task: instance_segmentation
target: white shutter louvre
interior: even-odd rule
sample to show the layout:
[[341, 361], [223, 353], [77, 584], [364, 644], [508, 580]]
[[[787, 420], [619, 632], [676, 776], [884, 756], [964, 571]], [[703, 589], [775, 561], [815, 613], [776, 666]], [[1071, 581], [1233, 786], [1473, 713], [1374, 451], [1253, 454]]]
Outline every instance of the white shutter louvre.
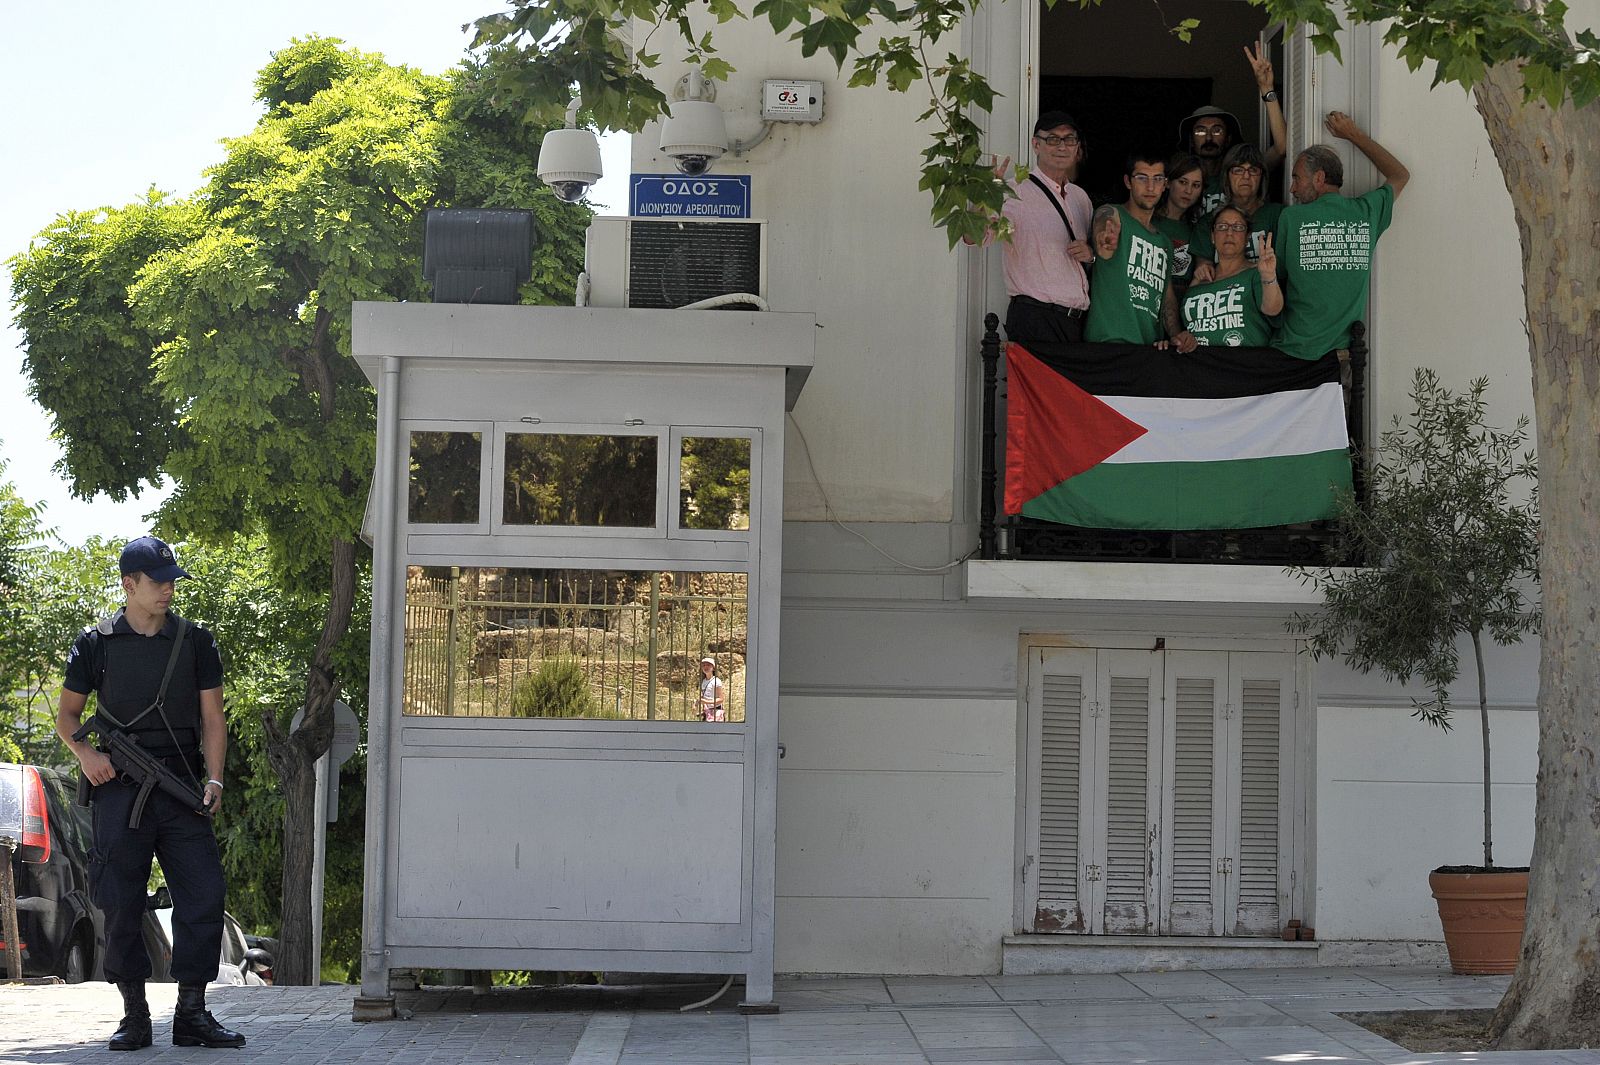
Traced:
[[1180, 678], [1176, 678], [1172, 822], [1169, 833], [1172, 849], [1171, 899], [1186, 914], [1205, 917], [1198, 930], [1209, 931], [1214, 884], [1213, 837], [1216, 682], [1210, 677]]
[[1035, 931], [1085, 931], [1085, 923], [1078, 887], [1080, 853], [1079, 830], [1081, 807], [1081, 726], [1084, 677], [1044, 675], [1041, 722], [1038, 880]]
[[1282, 684], [1276, 679], [1257, 680], [1246, 677], [1242, 682], [1242, 711], [1239, 778], [1240, 784], [1239, 857], [1237, 867], [1238, 910], [1235, 935], [1272, 934], [1279, 930], [1280, 828], [1280, 743]]
[[1150, 776], [1150, 721], [1152, 712], [1151, 681], [1149, 677], [1110, 677], [1108, 784], [1106, 820], [1106, 882], [1105, 931], [1110, 932], [1150, 932], [1150, 873], [1153, 860], [1149, 810]]

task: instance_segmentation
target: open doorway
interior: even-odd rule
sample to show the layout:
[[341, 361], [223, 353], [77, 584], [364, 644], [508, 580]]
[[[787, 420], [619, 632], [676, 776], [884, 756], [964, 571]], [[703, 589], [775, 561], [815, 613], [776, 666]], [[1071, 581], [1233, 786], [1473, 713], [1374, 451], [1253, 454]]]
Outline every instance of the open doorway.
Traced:
[[[1268, 24], [1264, 11], [1242, 0], [1176, 0], [1161, 4], [1108, 4], [1081, 9], [1073, 3], [1041, 8], [1039, 27], [1039, 112], [1054, 109], [1068, 110], [1081, 125], [1088, 153], [1077, 180], [1096, 204], [1126, 199], [1121, 177], [1125, 155], [1135, 147], [1156, 147], [1165, 152], [1178, 149], [1181, 120], [1197, 107], [1211, 103], [1235, 114], [1245, 137], [1264, 147], [1269, 138], [1264, 112], [1243, 48], [1261, 37]], [[1286, 82], [1280, 38], [1274, 34], [1269, 43], [1281, 93]], [[1168, 28], [1190, 18], [1200, 20], [1190, 43], [1181, 42]], [[1269, 196], [1281, 200], [1284, 189], [1281, 174], [1269, 175]]]

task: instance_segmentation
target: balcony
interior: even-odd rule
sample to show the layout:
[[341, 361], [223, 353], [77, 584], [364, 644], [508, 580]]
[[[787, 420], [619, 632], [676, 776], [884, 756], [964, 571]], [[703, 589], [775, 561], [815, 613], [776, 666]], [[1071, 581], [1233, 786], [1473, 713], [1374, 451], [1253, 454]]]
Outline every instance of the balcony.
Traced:
[[[1332, 556], [1337, 536], [1334, 522], [1325, 518], [1251, 527], [1207, 528], [1194, 527], [1150, 528], [1152, 508], [1117, 506], [1113, 511], [1146, 510], [1137, 517], [1105, 523], [1125, 527], [1104, 527], [1026, 514], [1016, 503], [1017, 491], [1013, 484], [1009, 506], [1003, 484], [1006, 460], [997, 457], [1011, 445], [1000, 428], [1010, 422], [1000, 379], [1003, 350], [997, 315], [989, 314], [981, 347], [983, 382], [979, 559], [989, 561], [1135, 563], [1147, 565], [1179, 564], [1212, 567], [1275, 567], [1342, 562]], [[1323, 436], [1358, 443], [1364, 440], [1365, 375], [1368, 354], [1363, 323], [1354, 324], [1348, 358], [1321, 368], [1330, 392], [1336, 378], [1343, 392], [1343, 413], [1324, 404]], [[1089, 348], [1105, 348], [1107, 358], [1095, 370], [1109, 369], [1112, 377], [1119, 376], [1114, 360], [1128, 357], [1126, 350], [1108, 345], [1073, 345], [1080, 357]], [[1359, 500], [1364, 494], [1357, 449], [1351, 448], [1350, 484]], [[1069, 428], [1072, 415], [1059, 410], [1045, 412], [1054, 429]], [[1049, 395], [1030, 391], [1026, 401], [1034, 407], [1054, 401]], [[1137, 369], [1130, 366], [1120, 373], [1123, 379], [1136, 379]], [[1268, 489], [1280, 490], [1286, 482], [1274, 479]], [[1287, 476], [1313, 478], [1315, 473], [1299, 472]], [[1070, 506], [1056, 509], [1072, 514], [1083, 512]], [[1069, 382], [1073, 374], [1062, 371]]]

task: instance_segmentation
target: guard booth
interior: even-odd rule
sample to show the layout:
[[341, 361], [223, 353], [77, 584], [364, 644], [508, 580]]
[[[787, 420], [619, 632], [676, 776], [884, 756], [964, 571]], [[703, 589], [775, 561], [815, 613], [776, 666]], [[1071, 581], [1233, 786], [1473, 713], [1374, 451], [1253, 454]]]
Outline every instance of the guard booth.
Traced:
[[[356, 303], [353, 326], [354, 357], [378, 391], [376, 471], [366, 522], [374, 553], [362, 994], [356, 1019], [392, 1016], [391, 969], [512, 969], [744, 974], [748, 1005], [771, 1003], [778, 726], [778, 639], [784, 421], [814, 360], [812, 314], [733, 311]], [[721, 685], [704, 686], [706, 657]]]

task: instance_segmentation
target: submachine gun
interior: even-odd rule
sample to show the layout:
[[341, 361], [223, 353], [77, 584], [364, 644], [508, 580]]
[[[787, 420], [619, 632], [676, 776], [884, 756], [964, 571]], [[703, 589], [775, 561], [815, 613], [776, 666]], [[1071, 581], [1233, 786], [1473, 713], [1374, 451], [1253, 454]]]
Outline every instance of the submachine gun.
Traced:
[[[139, 791], [131, 810], [128, 828], [137, 829], [150, 794], [158, 787], [197, 814], [209, 814], [209, 805], [201, 793], [143, 748], [135, 737], [111, 727], [96, 715], [92, 715], [73, 735], [74, 741], [82, 741], [91, 730], [97, 733], [119, 777], [126, 783], [138, 785]], [[86, 776], [79, 772], [77, 799], [79, 805], [88, 805], [91, 786]]]

